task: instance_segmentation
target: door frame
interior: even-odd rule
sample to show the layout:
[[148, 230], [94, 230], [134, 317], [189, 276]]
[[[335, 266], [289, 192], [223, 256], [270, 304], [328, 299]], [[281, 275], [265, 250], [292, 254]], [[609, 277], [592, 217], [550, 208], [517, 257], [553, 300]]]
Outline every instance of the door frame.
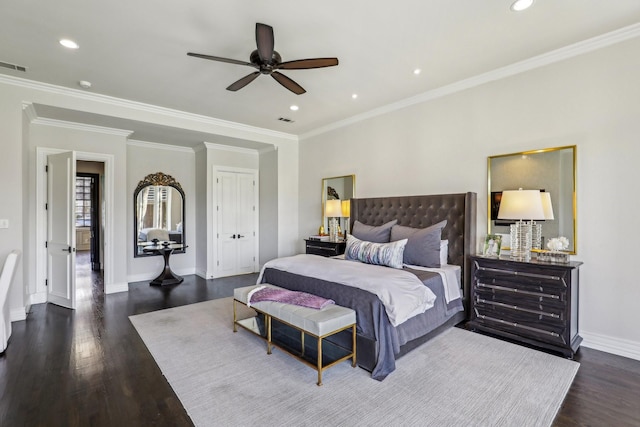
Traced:
[[36, 267], [35, 282], [28, 285], [30, 304], [47, 303], [47, 290], [45, 284], [47, 277], [47, 254], [45, 245], [48, 225], [45, 206], [47, 198], [47, 178], [45, 170], [48, 155], [71, 151], [76, 151], [76, 160], [104, 162], [104, 198], [105, 206], [103, 222], [105, 223], [103, 244], [104, 266], [104, 286], [106, 290], [108, 284], [112, 283], [114, 275], [114, 196], [114, 155], [43, 147], [36, 147], [36, 200], [35, 204], [36, 224], [36, 244], [35, 248], [36, 256]]
[[259, 169], [231, 167], [223, 166], [213, 166], [210, 189], [211, 202], [207, 211], [210, 212], [209, 223], [213, 225], [207, 240], [207, 253], [214, 255], [211, 257], [207, 257], [207, 271], [211, 273], [206, 275], [209, 278], [215, 278], [219, 277], [219, 270], [217, 264], [219, 258], [217, 241], [218, 227], [218, 216], [215, 208], [218, 204], [218, 188], [216, 180], [219, 172], [241, 173], [252, 174], [255, 180], [254, 201], [255, 210], [254, 215], [254, 227], [255, 231], [254, 250], [255, 257], [254, 266], [254, 272], [259, 271], [259, 179]]

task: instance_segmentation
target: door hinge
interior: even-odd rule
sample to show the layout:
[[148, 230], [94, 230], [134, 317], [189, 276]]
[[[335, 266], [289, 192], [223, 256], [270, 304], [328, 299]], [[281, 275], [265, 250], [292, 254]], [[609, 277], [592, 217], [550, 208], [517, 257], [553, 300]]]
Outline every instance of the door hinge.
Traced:
[[216, 178], [216, 183], [219, 183], [219, 178]]
[[256, 209], [254, 205], [253, 208], [254, 213]]
[[219, 234], [218, 232], [217, 237], [219, 240]]
[[45, 210], [48, 210], [48, 203], [45, 203]]
[[216, 209], [218, 211], [219, 211], [219, 207], [217, 204]]
[[48, 279], [45, 279], [45, 287], [48, 287]]
[[218, 267], [220, 264], [218, 259], [217, 264]]
[[45, 165], [45, 173], [48, 173], [48, 165]]
[[45, 241], [45, 248], [48, 248], [48, 241]]

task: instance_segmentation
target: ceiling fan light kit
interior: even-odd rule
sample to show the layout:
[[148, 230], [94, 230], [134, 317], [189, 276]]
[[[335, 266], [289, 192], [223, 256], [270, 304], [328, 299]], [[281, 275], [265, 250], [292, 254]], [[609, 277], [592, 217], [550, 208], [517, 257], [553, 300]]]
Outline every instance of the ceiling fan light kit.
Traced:
[[250, 62], [241, 61], [232, 59], [189, 52], [187, 55], [204, 59], [228, 63], [253, 67], [257, 70], [245, 76], [225, 88], [230, 91], [236, 91], [243, 88], [254, 80], [261, 74], [271, 75], [275, 80], [287, 89], [296, 94], [300, 95], [306, 92], [299, 84], [277, 70], [289, 70], [322, 68], [338, 65], [338, 58], [320, 58], [304, 59], [282, 62], [280, 54], [274, 50], [274, 35], [273, 28], [265, 24], [256, 23], [256, 41], [257, 49], [250, 54]]

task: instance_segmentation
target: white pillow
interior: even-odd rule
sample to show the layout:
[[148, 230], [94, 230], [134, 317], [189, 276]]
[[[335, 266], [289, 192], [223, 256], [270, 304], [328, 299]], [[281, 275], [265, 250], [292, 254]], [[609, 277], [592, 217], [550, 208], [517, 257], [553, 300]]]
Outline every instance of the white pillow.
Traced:
[[440, 245], [440, 265], [444, 265], [448, 264], [448, 240], [441, 240]]

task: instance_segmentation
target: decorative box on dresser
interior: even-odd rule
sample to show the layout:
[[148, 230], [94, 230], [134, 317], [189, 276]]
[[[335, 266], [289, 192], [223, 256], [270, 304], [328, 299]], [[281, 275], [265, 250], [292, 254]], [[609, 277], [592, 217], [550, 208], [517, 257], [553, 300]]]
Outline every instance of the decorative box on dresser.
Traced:
[[533, 261], [520, 261], [504, 258], [491, 258], [479, 256], [472, 256], [471, 315], [468, 325], [472, 330], [478, 330], [561, 353], [571, 359], [577, 351], [582, 340], [578, 333], [579, 273], [580, 261], [561, 264]]
[[305, 239], [306, 245], [306, 254], [312, 254], [319, 255], [327, 257], [342, 255], [345, 251], [346, 245], [346, 241], [325, 241], [309, 239]]

